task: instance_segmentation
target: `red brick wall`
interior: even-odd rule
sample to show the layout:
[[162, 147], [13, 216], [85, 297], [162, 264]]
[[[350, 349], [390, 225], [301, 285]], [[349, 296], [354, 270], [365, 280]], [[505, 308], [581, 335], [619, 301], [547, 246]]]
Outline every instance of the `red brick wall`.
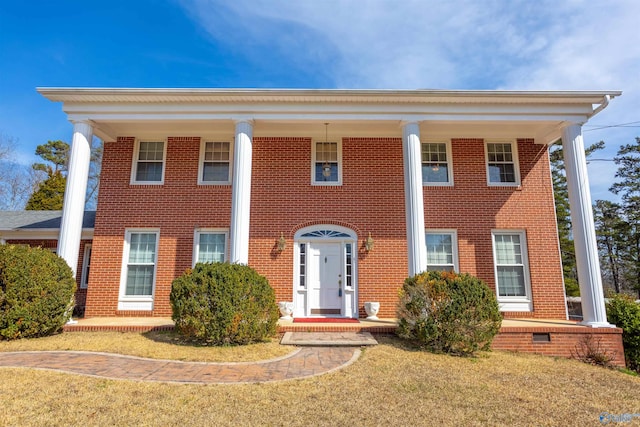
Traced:
[[[505, 350], [527, 353], [535, 353], [550, 356], [558, 356], [576, 358], [587, 353], [588, 348], [594, 349], [611, 357], [614, 365], [624, 367], [625, 363], [624, 350], [622, 342], [622, 330], [618, 328], [555, 327], [544, 326], [546, 327], [503, 327], [493, 341], [491, 347], [492, 349]], [[533, 342], [533, 333], [549, 333], [550, 342]]]
[[454, 172], [454, 187], [424, 187], [425, 228], [457, 228], [460, 271], [476, 275], [495, 288], [491, 229], [517, 229], [526, 231], [526, 236], [533, 297], [534, 313], [505, 313], [505, 317], [532, 317], [566, 319], [563, 282], [557, 237], [555, 212], [547, 147], [534, 144], [532, 140], [518, 139], [518, 146], [521, 184], [520, 188], [487, 186], [483, 139], [453, 139], [452, 152]]
[[[381, 301], [381, 317], [394, 317], [398, 290], [407, 274], [402, 147], [401, 138], [346, 138], [342, 139], [343, 181], [342, 186], [311, 186], [311, 139], [303, 137], [289, 138], [256, 138], [253, 142], [253, 159], [249, 264], [266, 276], [276, 291], [278, 300], [292, 300], [293, 236], [298, 229], [308, 225], [326, 223], [346, 226], [358, 232], [359, 305], [361, 314], [364, 301]], [[129, 137], [105, 144], [93, 250], [94, 263], [91, 272], [87, 316], [112, 316], [117, 314], [117, 304], [125, 229], [136, 227], [159, 228], [160, 234], [154, 312], [135, 315], [169, 316], [171, 312], [168, 299], [171, 281], [192, 264], [193, 232], [196, 227], [230, 227], [231, 186], [197, 186], [200, 138], [169, 138], [164, 185], [129, 185], [135, 138]], [[487, 187], [483, 140], [457, 139], [452, 141], [455, 187], [424, 187], [426, 227], [458, 229], [460, 270], [477, 275], [494, 287], [491, 230], [498, 228], [526, 230], [534, 301], [534, 313], [507, 314], [513, 316], [565, 318], [564, 298], [547, 152], [545, 146], [536, 145], [530, 140], [520, 140], [518, 145], [522, 187]], [[375, 249], [369, 253], [362, 251], [362, 243], [369, 231], [375, 240]], [[275, 250], [275, 241], [283, 232], [289, 245], [281, 254]]]
[[197, 186], [200, 138], [169, 137], [167, 147], [167, 158], [163, 185], [131, 185], [130, 181], [134, 144], [134, 137], [129, 137], [113, 142], [105, 142], [92, 254], [93, 259], [99, 260], [92, 265], [90, 276], [91, 285], [87, 297], [86, 317], [123, 315], [132, 313], [117, 313], [117, 307], [122, 261], [123, 244], [126, 228], [158, 228], [160, 232], [154, 309], [153, 313], [137, 311], [136, 315], [170, 316], [169, 294], [172, 280], [192, 265], [192, 253], [194, 229], [208, 227], [228, 228], [230, 220], [231, 186]]

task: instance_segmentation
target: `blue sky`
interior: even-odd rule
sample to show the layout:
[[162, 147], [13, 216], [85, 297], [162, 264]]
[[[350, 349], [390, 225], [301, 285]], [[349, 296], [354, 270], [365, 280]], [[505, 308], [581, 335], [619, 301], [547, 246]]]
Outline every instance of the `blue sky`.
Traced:
[[[58, 104], [51, 103], [36, 92], [35, 87], [118, 87], [343, 88], [567, 90], [623, 90], [623, 94], [584, 128], [585, 144], [605, 140], [607, 148], [596, 157], [612, 158], [620, 144], [631, 143], [640, 133], [640, 2], [633, 0], [584, 1], [578, 0], [286, 0], [110, 0], [6, 1], [0, 9], [0, 133], [18, 140], [15, 155], [18, 162], [30, 164], [36, 145], [58, 138], [70, 142], [71, 127]], [[614, 165], [609, 162], [592, 162], [589, 167], [593, 198], [613, 198], [607, 190], [613, 180]], [[628, 126], [596, 127], [632, 123]]]

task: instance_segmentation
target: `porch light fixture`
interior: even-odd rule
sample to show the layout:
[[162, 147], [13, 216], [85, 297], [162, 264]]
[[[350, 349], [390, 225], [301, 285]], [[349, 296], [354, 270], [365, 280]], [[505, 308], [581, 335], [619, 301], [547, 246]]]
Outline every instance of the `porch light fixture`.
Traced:
[[284, 251], [286, 248], [286, 240], [284, 237], [282, 232], [281, 231], [281, 236], [277, 239], [276, 243], [277, 247], [277, 250], [280, 252]]
[[371, 235], [371, 232], [369, 232], [368, 236], [364, 241], [364, 247], [367, 252], [369, 252], [373, 250], [374, 246], [374, 240]]
[[[331, 167], [325, 157], [325, 161], [322, 166], [322, 173], [325, 178], [329, 178], [331, 175]], [[328, 127], [329, 123], [324, 123], [325, 127], [325, 147], [328, 142]]]

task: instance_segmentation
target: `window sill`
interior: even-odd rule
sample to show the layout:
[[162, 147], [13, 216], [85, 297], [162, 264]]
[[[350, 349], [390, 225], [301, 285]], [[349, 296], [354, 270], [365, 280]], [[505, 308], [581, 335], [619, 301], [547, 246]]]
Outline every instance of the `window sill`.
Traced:
[[498, 299], [499, 306], [500, 312], [533, 312], [531, 301], [525, 300], [508, 301]]

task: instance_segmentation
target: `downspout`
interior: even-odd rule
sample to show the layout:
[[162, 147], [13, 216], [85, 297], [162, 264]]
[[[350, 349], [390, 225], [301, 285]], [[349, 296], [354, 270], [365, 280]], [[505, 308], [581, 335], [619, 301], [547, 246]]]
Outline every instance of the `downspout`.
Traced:
[[590, 114], [588, 116], [589, 119], [597, 114], [605, 108], [607, 107], [611, 98], [610, 95], [605, 95], [600, 105]]

